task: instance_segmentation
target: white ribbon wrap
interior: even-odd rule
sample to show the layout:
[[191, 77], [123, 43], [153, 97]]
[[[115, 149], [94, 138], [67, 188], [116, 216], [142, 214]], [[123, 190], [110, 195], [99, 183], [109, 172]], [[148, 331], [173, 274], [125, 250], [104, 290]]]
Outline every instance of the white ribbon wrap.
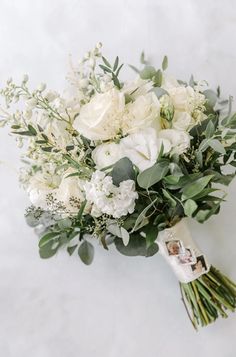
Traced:
[[180, 282], [187, 283], [192, 281], [198, 278], [209, 271], [210, 265], [206, 258], [197, 246], [193, 240], [186, 224], [186, 219], [182, 219], [182, 220], [172, 227], [159, 232], [158, 239], [159, 251], [161, 254], [172, 268], [177, 277]]

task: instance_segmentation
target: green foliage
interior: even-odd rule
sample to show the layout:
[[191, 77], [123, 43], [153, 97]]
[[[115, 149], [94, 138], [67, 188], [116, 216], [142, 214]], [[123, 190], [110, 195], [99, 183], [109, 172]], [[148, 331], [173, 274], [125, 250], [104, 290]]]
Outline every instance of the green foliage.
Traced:
[[140, 256], [149, 257], [155, 255], [158, 251], [158, 246], [155, 242], [147, 247], [146, 241], [144, 237], [137, 233], [136, 233], [130, 236], [129, 244], [125, 246], [120, 238], [116, 238], [114, 242], [117, 250], [122, 254], [128, 256]]
[[78, 250], [78, 253], [80, 258], [84, 264], [89, 265], [92, 263], [94, 256], [94, 249], [93, 245], [89, 242], [85, 240], [85, 241], [82, 242]]
[[182, 190], [182, 199], [185, 200], [192, 198], [202, 192], [202, 191], [208, 184], [212, 179], [215, 176], [213, 175], [208, 175], [206, 176], [205, 176], [196, 180], [196, 181], [186, 185]]
[[114, 166], [113, 167], [111, 174], [114, 185], [119, 186], [119, 185], [122, 181], [129, 180], [134, 180], [135, 178], [135, 173], [132, 162], [127, 158], [125, 157], [116, 162]]
[[143, 188], [148, 189], [155, 184], [162, 180], [167, 174], [169, 170], [169, 161], [167, 160], [163, 160], [152, 166], [152, 167], [145, 170], [138, 175], [137, 180], [139, 186]]

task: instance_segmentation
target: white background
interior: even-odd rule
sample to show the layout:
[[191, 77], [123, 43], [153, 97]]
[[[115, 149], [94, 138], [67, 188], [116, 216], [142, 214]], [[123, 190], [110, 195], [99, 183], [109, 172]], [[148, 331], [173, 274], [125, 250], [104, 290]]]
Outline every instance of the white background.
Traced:
[[[28, 203], [25, 193], [19, 189], [16, 170], [19, 166], [19, 152], [15, 147], [14, 140], [8, 136], [6, 130], [0, 130], [0, 160], [5, 162], [0, 165], [0, 353], [1, 357], [120, 357], [124, 357], [215, 356], [234, 357], [236, 353], [236, 315], [231, 315], [228, 320], [218, 320], [215, 324], [196, 333], [189, 322], [181, 302], [177, 282], [169, 268], [160, 256], [149, 258], [125, 258], [113, 250], [108, 253], [98, 246], [94, 263], [91, 267], [84, 266], [76, 256], [71, 258], [63, 253], [48, 261], [39, 260], [37, 249], [37, 241], [32, 230], [25, 225], [23, 214]], [[221, 84], [224, 95], [236, 93], [235, 69], [236, 65], [235, 35], [236, 31], [236, 13], [235, 0], [205, 0], [118, 0], [39, 0], [0, 0], [0, 84], [9, 76], [19, 79], [24, 72], [29, 74], [34, 85], [46, 81], [50, 88], [63, 89], [68, 56], [71, 52], [76, 59], [99, 41], [103, 41], [105, 54], [112, 59], [117, 53], [125, 62], [138, 64], [139, 52], [143, 49], [158, 66], [164, 54], [168, 54], [171, 72], [182, 78], [188, 79], [193, 72], [198, 79], [207, 79], [214, 86]], [[202, 225], [192, 222], [191, 226], [194, 237], [213, 263], [236, 280], [236, 242], [235, 237], [236, 181], [229, 188], [228, 201], [222, 207], [221, 214]]]

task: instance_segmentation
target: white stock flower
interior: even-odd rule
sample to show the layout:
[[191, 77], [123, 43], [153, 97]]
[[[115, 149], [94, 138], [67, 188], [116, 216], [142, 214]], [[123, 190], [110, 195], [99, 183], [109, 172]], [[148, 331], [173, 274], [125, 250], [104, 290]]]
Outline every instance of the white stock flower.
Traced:
[[142, 171], [154, 165], [158, 157], [162, 144], [164, 148], [164, 153], [168, 153], [171, 148], [169, 141], [164, 138], [158, 138], [156, 132], [153, 128], [146, 128], [148, 129], [132, 134], [131, 134], [121, 140], [123, 155], [128, 158], [138, 167], [140, 171]]
[[115, 88], [114, 88], [104, 93], [98, 93], [94, 95], [90, 102], [84, 105], [81, 109], [79, 114], [76, 118], [73, 125], [76, 130], [80, 133], [87, 138], [91, 140], [108, 140], [114, 138], [118, 134], [120, 127], [121, 117], [123, 113], [125, 105], [125, 99], [124, 94]]
[[160, 105], [159, 101], [157, 97], [154, 93], [146, 93], [148, 94], [138, 96], [134, 101], [127, 104], [125, 108], [125, 111], [122, 122], [122, 134], [130, 134], [138, 131], [145, 128], [150, 127], [155, 127], [158, 132], [161, 128], [160, 119]]
[[119, 218], [133, 212], [135, 207], [135, 200], [139, 197], [135, 189], [135, 182], [132, 180], [127, 180], [120, 183], [119, 188], [113, 184], [111, 176], [105, 176], [105, 173], [100, 171], [95, 171], [92, 176], [90, 181], [84, 184], [84, 188], [86, 196], [87, 201], [92, 205], [91, 214], [92, 216], [97, 217], [101, 216], [102, 214], [106, 214], [111, 216], [115, 218]]
[[158, 136], [163, 139], [168, 140], [171, 146], [171, 153], [173, 154], [177, 154], [179, 155], [183, 153], [189, 148], [190, 144], [190, 135], [184, 131], [180, 130], [172, 129], [165, 129], [161, 130]]
[[93, 150], [92, 155], [92, 159], [94, 160], [97, 169], [101, 169], [114, 164], [120, 159], [124, 156], [122, 152], [122, 146], [113, 142], [109, 142], [111, 143], [104, 143], [99, 145]]

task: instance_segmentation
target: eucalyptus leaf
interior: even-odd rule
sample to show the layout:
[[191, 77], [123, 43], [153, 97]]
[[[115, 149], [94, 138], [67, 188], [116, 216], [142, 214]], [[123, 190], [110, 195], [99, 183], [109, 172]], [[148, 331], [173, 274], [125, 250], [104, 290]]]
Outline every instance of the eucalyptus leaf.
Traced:
[[156, 197], [156, 199], [152, 201], [149, 205], [145, 207], [139, 215], [136, 220], [133, 228], [132, 231], [133, 232], [139, 229], [144, 226], [143, 223], [144, 220], [146, 219], [145, 223], [148, 223], [148, 219], [147, 219], [146, 215], [150, 208], [156, 203], [157, 199]]
[[168, 66], [168, 57], [166, 56], [164, 56], [162, 63], [162, 68], [164, 72], [167, 68]]
[[212, 138], [209, 142], [209, 146], [215, 150], [217, 152], [223, 154], [227, 153], [226, 152], [224, 147], [219, 140], [213, 139]]
[[192, 198], [201, 192], [209, 183], [214, 176], [215, 175], [207, 175], [185, 186], [182, 191], [182, 199], [185, 200], [191, 198]]
[[140, 70], [140, 77], [145, 80], [151, 79], [155, 76], [156, 72], [155, 68], [152, 66], [148, 66], [150, 65], [146, 66], [145, 67], [141, 72]]
[[119, 185], [122, 181], [129, 180], [134, 180], [135, 178], [135, 173], [132, 162], [127, 158], [125, 157], [117, 161], [113, 167], [112, 173], [111, 174], [114, 185], [119, 186]]
[[184, 212], [186, 216], [191, 217], [198, 207], [198, 206], [194, 200], [190, 199], [189, 199], [185, 202], [184, 207]]
[[79, 247], [78, 252], [78, 254], [80, 258], [84, 264], [89, 265], [92, 263], [94, 256], [94, 249], [93, 245], [89, 242], [85, 240], [84, 240]]
[[140, 187], [147, 189], [155, 184], [161, 180], [165, 177], [169, 170], [169, 161], [165, 160], [156, 164], [140, 173], [137, 178], [137, 181]]

